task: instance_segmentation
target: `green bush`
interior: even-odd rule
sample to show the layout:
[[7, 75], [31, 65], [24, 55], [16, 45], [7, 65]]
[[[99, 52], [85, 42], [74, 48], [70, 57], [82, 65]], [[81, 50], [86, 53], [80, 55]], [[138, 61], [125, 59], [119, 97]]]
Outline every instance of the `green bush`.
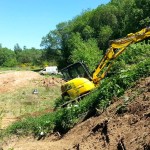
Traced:
[[7, 67], [13, 67], [17, 65], [17, 62], [16, 57], [14, 52], [7, 48], [1, 48], [0, 46], [0, 66]]

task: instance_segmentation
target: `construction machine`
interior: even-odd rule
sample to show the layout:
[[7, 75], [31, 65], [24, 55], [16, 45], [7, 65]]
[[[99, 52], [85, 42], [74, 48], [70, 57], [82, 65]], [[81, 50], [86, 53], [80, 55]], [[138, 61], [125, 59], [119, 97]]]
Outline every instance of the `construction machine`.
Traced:
[[63, 98], [68, 97], [70, 102], [71, 101], [77, 99], [78, 99], [84, 96], [100, 85], [100, 81], [104, 78], [110, 69], [112, 65], [114, 60], [123, 52], [124, 52], [127, 47], [131, 44], [136, 43], [150, 37], [150, 27], [147, 27], [135, 33], [131, 33], [129, 34], [125, 37], [115, 40], [110, 41], [110, 44], [105, 54], [98, 65], [91, 75], [90, 71], [89, 73], [88, 67], [83, 63], [85, 62], [78, 62], [70, 65], [61, 70], [62, 73], [65, 81], [67, 81], [61, 86], [62, 96]]

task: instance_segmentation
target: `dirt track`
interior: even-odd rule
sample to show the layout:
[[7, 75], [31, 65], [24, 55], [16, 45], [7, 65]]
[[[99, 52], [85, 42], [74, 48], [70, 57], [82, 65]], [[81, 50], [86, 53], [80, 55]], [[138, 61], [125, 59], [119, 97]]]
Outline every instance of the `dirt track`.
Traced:
[[[61, 138], [60, 140], [58, 136], [54, 135], [47, 137], [43, 140], [38, 141], [38, 140], [31, 137], [24, 138], [20, 138], [14, 137], [8, 141], [6, 141], [3, 145], [4, 150], [7, 150], [8, 148], [12, 148], [15, 150], [149, 150], [150, 148], [150, 77], [139, 81], [136, 86], [126, 92], [124, 96], [119, 99], [114, 99], [114, 103], [102, 114], [91, 118], [77, 125], [65, 135]], [[126, 108], [126, 111], [122, 112], [117, 112], [118, 105], [122, 105], [125, 100], [130, 100], [130, 102]]]

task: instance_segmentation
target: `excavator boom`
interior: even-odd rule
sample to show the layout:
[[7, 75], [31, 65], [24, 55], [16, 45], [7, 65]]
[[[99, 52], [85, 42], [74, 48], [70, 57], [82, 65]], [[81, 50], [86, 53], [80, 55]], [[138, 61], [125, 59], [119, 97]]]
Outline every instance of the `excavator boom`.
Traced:
[[[113, 64], [113, 60], [119, 56], [130, 44], [139, 42], [139, 41], [143, 40], [148, 37], [150, 37], [150, 27], [146, 27], [148, 28], [145, 28], [140, 31], [135, 33], [131, 33], [126, 36], [126, 37], [115, 40], [110, 41], [110, 45], [109, 48], [108, 48], [106, 53], [100, 62], [98, 66], [93, 74], [93, 82], [96, 84], [98, 84], [100, 80], [104, 78], [109, 70], [112, 64]], [[99, 74], [99, 73], [101, 73], [100, 77]]]

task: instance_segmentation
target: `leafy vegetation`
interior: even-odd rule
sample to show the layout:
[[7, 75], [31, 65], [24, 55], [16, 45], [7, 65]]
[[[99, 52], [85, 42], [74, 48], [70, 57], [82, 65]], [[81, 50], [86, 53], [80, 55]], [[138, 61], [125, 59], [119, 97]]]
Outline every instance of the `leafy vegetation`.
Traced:
[[13, 66], [17, 64], [17, 61], [14, 53], [12, 53], [14, 52], [6, 48], [0, 48], [0, 66], [12, 67]]
[[[136, 59], [142, 55], [143, 55], [143, 60], [135, 63], [132, 62], [128, 67], [128, 64], [119, 68], [120, 71], [112, 76], [110, 76], [104, 79], [98, 89], [87, 96], [81, 101], [71, 107], [58, 109], [57, 111], [50, 113], [37, 117], [30, 117], [20, 122], [17, 122], [10, 126], [7, 130], [8, 133], [15, 134], [25, 134], [23, 133], [29, 134], [33, 134], [38, 135], [42, 132], [46, 133], [44, 134], [51, 133], [57, 131], [61, 133], [65, 133], [66, 132], [76, 124], [80, 119], [86, 117], [87, 112], [94, 112], [97, 108], [103, 111], [106, 108], [112, 103], [111, 101], [114, 96], [117, 97], [121, 96], [124, 92], [127, 89], [135, 84], [135, 81], [142, 77], [146, 77], [150, 75], [150, 61], [146, 55], [145, 58], [143, 54], [143, 49], [140, 50], [141, 46], [141, 44], [137, 44], [136, 49], [139, 53], [134, 59]], [[127, 63], [129, 61], [130, 57], [126, 57], [131, 53], [135, 50], [135, 49], [131, 47], [128, 49], [130, 50], [125, 52], [122, 57], [125, 57], [129, 59], [125, 59]], [[59, 107], [59, 103], [58, 102], [62, 99], [58, 99], [57, 106], [58, 107]], [[121, 59], [118, 59], [117, 62], [122, 61]], [[117, 109], [125, 109], [121, 107]], [[150, 51], [147, 51], [148, 56]], [[115, 65], [114, 68], [116, 67]]]
[[130, 33], [134, 33], [147, 26], [149, 26], [150, 20], [150, 14], [149, 10], [150, 4], [148, 0], [123, 0], [125, 1], [119, 0], [111, 0], [108, 4], [104, 5], [99, 5], [96, 9], [92, 10], [87, 10], [82, 13], [71, 20], [67, 22], [63, 22], [57, 25], [55, 30], [50, 31], [42, 40], [42, 46], [46, 49], [50, 51], [57, 50], [60, 52], [60, 58], [57, 62], [60, 69], [61, 68], [71, 63], [76, 62], [80, 60], [84, 60], [92, 70], [94, 65], [100, 60], [101, 54], [105, 52], [108, 46], [108, 41], [113, 39], [117, 39], [125, 36]]
[[[13, 51], [7, 48], [0, 47], [0, 67], [15, 68], [15, 67], [28, 68], [33, 69], [38, 67], [36, 66], [43, 67], [49, 65], [55, 65], [57, 64], [55, 59], [57, 56], [55, 58], [55, 54], [57, 53], [52, 54], [52, 52], [48, 53], [47, 51], [49, 50], [41, 50], [33, 48], [29, 49], [28, 50], [25, 46], [24, 49], [21, 49], [18, 44], [16, 44]], [[47, 57], [51, 55], [51, 57], [49, 58]]]

